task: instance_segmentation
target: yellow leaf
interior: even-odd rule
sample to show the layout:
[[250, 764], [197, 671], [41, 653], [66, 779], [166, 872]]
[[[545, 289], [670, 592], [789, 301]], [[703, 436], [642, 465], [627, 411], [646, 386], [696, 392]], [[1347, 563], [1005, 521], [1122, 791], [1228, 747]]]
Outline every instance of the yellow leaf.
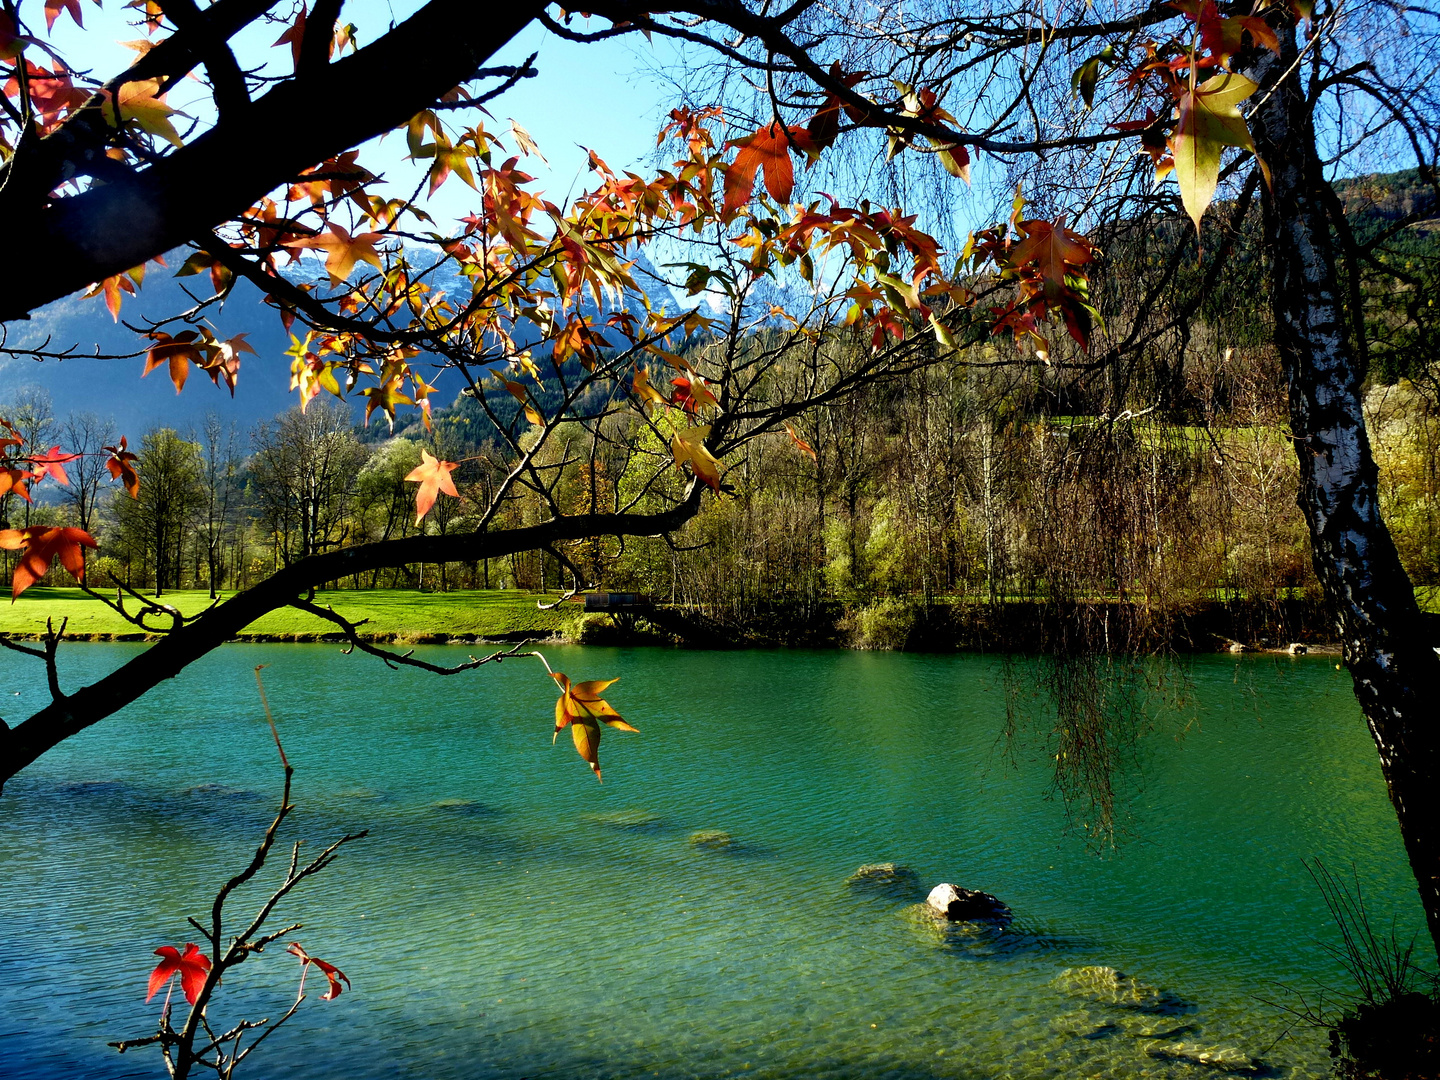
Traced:
[[125, 83], [120, 87], [106, 111], [107, 118], [116, 128], [131, 120], [147, 133], [161, 137], [178, 147], [183, 145], [183, 141], [168, 118], [173, 115], [185, 115], [167, 105], [164, 101], [164, 94], [157, 95], [161, 81], [157, 78]]
[[635, 371], [632, 384], [634, 394], [640, 401], [641, 409], [648, 414], [656, 404], [666, 404], [666, 398], [650, 383], [648, 369], [640, 368]]
[[690, 428], [672, 437], [672, 453], [678, 466], [688, 463], [696, 477], [718, 492], [720, 476], [720, 463], [703, 444], [711, 429], [708, 424]]
[[601, 772], [598, 760], [598, 747], [601, 733], [598, 725], [593, 720], [576, 720], [571, 727], [573, 741], [578, 753], [590, 766], [598, 779], [601, 779]]
[[599, 780], [598, 748], [601, 735], [599, 723], [621, 730], [636, 732], [636, 728], [624, 721], [612, 707], [598, 696], [616, 679], [585, 682], [573, 685], [565, 674], [552, 671], [551, 676], [561, 687], [561, 695], [555, 706], [555, 737], [567, 726], [571, 728], [573, 740], [578, 753], [588, 763]]
[[1241, 75], [1222, 72], [1180, 95], [1178, 110], [1179, 115], [1172, 142], [1175, 175], [1180, 186], [1182, 201], [1198, 232], [1203, 214], [1213, 199], [1217, 184], [1223, 147], [1230, 146], [1254, 150], [1250, 134], [1237, 106], [1257, 89], [1257, 84]]

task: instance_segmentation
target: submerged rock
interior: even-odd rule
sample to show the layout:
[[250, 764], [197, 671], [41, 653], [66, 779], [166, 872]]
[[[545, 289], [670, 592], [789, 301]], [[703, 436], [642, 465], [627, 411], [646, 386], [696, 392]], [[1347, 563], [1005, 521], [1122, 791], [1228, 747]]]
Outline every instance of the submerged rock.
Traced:
[[1187, 1022], [1178, 1024], [1174, 1018], [1159, 1018], [1141, 1014], [1103, 1009], [1082, 1008], [1053, 1017], [1049, 1023], [1056, 1032], [1091, 1040], [1120, 1036], [1138, 1039], [1174, 1039], [1197, 1032], [1196, 1026]]
[[187, 789], [186, 794], [191, 796], [214, 797], [245, 801], [251, 801], [260, 799], [261, 795], [253, 790], [235, 788], [219, 783], [212, 782], [195, 786]]
[[846, 885], [858, 892], [900, 900], [916, 899], [922, 890], [919, 878], [912, 868], [892, 862], [879, 863], [862, 865], [846, 879]]
[[978, 960], [994, 959], [1021, 951], [1031, 942], [1023, 935], [1015, 935], [1008, 932], [1003, 924], [992, 921], [952, 921], [936, 911], [926, 903], [915, 903], [900, 908], [896, 913], [907, 922], [918, 937], [930, 946], [947, 951], [965, 959]]
[[1272, 1075], [1273, 1070], [1263, 1062], [1233, 1047], [1212, 1047], [1191, 1043], [1177, 1043], [1153, 1048], [1148, 1052], [1152, 1058], [1201, 1066], [1234, 1075], [1262, 1077]]
[[610, 828], [625, 830], [652, 831], [660, 829], [664, 823], [662, 816], [656, 812], [634, 809], [586, 814], [584, 820]]
[[431, 804], [432, 809], [443, 812], [462, 816], [485, 817], [496, 816], [499, 812], [488, 805], [472, 800], [460, 798], [445, 798]]
[[1085, 998], [1104, 1004], [1145, 1013], [1173, 1015], [1192, 1011], [1194, 1007], [1174, 993], [1149, 985], [1107, 966], [1084, 966], [1065, 969], [1056, 976], [1051, 985], [1070, 996]]
[[689, 835], [688, 842], [692, 846], [717, 849], [730, 846], [733, 841], [731, 834], [722, 830], [700, 830]]
[[927, 905], [937, 913], [952, 921], [974, 921], [1004, 924], [1011, 922], [1012, 914], [1008, 906], [992, 895], [984, 892], [961, 888], [949, 883], [942, 883], [931, 890], [927, 898]]

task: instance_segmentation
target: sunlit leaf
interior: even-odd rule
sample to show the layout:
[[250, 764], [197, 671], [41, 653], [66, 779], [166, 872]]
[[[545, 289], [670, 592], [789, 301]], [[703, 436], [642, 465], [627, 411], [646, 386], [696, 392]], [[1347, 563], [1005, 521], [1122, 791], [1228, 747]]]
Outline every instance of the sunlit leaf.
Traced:
[[416, 496], [417, 524], [422, 520], [437, 500], [439, 491], [458, 498], [458, 493], [450, 475], [459, 463], [437, 460], [427, 451], [422, 449], [422, 464], [414, 469], [405, 477], [405, 481], [416, 482], [420, 485]]

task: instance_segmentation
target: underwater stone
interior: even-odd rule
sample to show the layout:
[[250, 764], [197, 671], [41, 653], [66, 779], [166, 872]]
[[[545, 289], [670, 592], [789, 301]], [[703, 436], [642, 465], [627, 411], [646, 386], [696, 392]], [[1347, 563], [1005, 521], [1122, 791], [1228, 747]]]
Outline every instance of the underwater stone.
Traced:
[[1068, 995], [1090, 999], [1100, 1003], [1152, 1014], [1175, 1015], [1191, 1011], [1193, 1007], [1173, 993], [1149, 985], [1107, 966], [1085, 966], [1064, 969], [1052, 981], [1052, 986]]
[[1261, 1076], [1270, 1074], [1270, 1068], [1262, 1062], [1233, 1047], [1207, 1047], [1199, 1044], [1177, 1043], [1152, 1049], [1148, 1052], [1152, 1058], [1201, 1066], [1236, 1075], [1251, 1076]]
[[722, 830], [701, 830], [691, 834], [688, 839], [689, 844], [695, 846], [717, 848], [729, 846], [733, 840], [731, 834]]
[[906, 866], [892, 862], [862, 865], [846, 879], [846, 885], [855, 890], [902, 900], [917, 898], [921, 890], [920, 880], [915, 871]]

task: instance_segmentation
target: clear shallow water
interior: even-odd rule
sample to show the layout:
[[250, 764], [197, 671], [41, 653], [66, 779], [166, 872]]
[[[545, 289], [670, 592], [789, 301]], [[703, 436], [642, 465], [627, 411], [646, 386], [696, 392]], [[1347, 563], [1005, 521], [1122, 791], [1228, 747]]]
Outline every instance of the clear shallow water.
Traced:
[[[554, 686], [533, 659], [446, 679], [395, 671], [326, 646], [230, 646], [43, 760], [7, 786], [0, 814], [0, 1078], [160, 1076], [159, 1058], [110, 1051], [107, 1040], [150, 1033], [159, 1009], [142, 1003], [153, 948], [187, 940], [185, 916], [204, 912], [218, 882], [243, 864], [273, 810], [280, 779], [250, 671], [259, 662], [297, 773], [293, 833], [317, 845], [359, 826], [372, 832], [280, 911], [307, 926], [294, 936], [350, 974], [355, 988], [334, 1002], [311, 1001], [252, 1061], [250, 1076], [483, 1078], [560, 1077], [968, 1078], [1217, 1076], [1217, 1070], [1155, 1056], [1178, 1043], [1262, 1057], [1271, 1076], [1323, 1076], [1324, 1041], [1263, 1002], [1340, 976], [1317, 942], [1333, 932], [1300, 859], [1318, 855], [1338, 870], [1354, 862], [1378, 913], [1410, 931], [1424, 925], [1372, 750], [1345, 677], [1323, 659], [1201, 658], [1193, 666], [1194, 706], [1144, 740], [1142, 783], [1130, 801], [1129, 840], [1101, 858], [1067, 834], [1041, 759], [1008, 766], [996, 747], [1004, 710], [997, 663], [983, 657], [811, 652], [702, 653], [560, 647], [546, 653], [574, 678], [624, 676], [607, 696], [643, 733], [605, 735], [602, 787], [568, 745], [550, 746]], [[887, 859], [913, 866], [926, 888], [942, 879], [995, 892], [1017, 912], [1004, 934], [942, 939], [895, 900], [867, 898], [844, 885], [857, 865]], [[1106, 964], [1172, 993], [1181, 1005], [1156, 1016], [1067, 996], [1052, 983], [1062, 968]], [[239, 970], [212, 1010], [221, 1019], [279, 1013], [294, 990], [295, 961], [277, 952]], [[115, 666], [133, 647], [93, 644], [62, 649], [69, 684]], [[12, 721], [41, 702], [39, 672], [1, 655]], [[691, 832], [723, 828], [735, 841], [720, 851], [690, 845]]]

